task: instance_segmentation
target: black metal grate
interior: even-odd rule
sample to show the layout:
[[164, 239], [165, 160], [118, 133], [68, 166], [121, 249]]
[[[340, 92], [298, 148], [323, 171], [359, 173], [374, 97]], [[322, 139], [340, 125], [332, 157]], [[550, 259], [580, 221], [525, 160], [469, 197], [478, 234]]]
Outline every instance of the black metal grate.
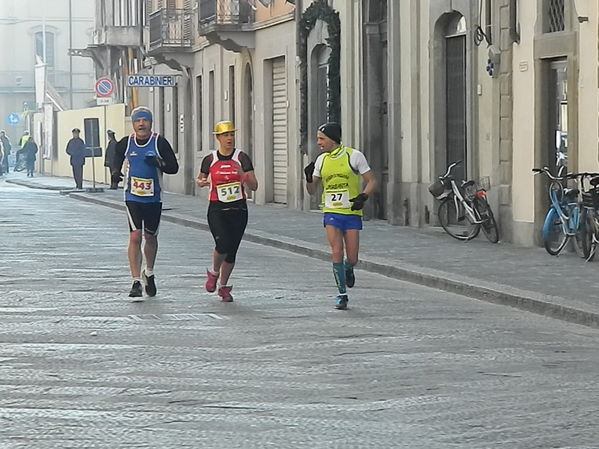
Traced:
[[254, 20], [254, 11], [255, 7], [247, 0], [199, 0], [199, 20], [201, 25], [214, 23], [219, 24], [239, 24], [252, 23]]
[[550, 33], [554, 32], [565, 31], [565, 11], [564, 0], [548, 0], [547, 7], [547, 24], [546, 32]]
[[192, 12], [188, 9], [162, 9], [155, 12], [150, 15], [150, 49], [154, 49], [161, 46], [180, 47], [190, 47], [193, 43], [193, 29]]

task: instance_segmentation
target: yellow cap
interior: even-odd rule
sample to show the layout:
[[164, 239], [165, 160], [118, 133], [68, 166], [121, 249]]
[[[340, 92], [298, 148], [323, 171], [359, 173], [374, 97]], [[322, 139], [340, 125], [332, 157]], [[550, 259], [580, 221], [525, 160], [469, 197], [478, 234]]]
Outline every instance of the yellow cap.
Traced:
[[233, 132], [236, 131], [234, 124], [230, 121], [223, 121], [216, 123], [215, 128], [213, 134], [217, 135], [229, 132]]

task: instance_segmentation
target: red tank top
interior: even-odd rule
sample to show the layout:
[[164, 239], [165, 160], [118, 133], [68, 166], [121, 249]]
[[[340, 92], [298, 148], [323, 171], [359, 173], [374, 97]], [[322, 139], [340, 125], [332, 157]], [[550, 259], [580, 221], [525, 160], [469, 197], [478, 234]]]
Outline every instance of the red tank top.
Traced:
[[212, 202], [219, 201], [225, 203], [231, 203], [237, 201], [246, 199], [246, 195], [242, 184], [241, 163], [239, 158], [241, 151], [236, 148], [230, 160], [219, 160], [217, 151], [213, 151], [212, 156], [212, 161], [209, 169], [209, 173], [211, 182], [209, 200]]

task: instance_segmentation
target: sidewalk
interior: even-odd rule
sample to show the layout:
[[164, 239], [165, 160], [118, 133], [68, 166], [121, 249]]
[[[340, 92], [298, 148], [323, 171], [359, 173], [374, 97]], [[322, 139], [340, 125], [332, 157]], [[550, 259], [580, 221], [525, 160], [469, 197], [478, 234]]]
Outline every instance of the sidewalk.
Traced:
[[[359, 287], [360, 269], [487, 301], [511, 306], [588, 326], [599, 327], [599, 263], [587, 263], [571, 252], [555, 258], [547, 254], [543, 248], [522, 248], [503, 243], [492, 245], [482, 235], [471, 242], [460, 242], [450, 237], [440, 228], [419, 229], [395, 226], [379, 221], [366, 221], [361, 236], [360, 262], [355, 276]], [[281, 206], [269, 205], [262, 206], [249, 203], [249, 221], [244, 240], [272, 246], [324, 260], [330, 260], [330, 254], [324, 235], [320, 213], [293, 211]], [[206, 217], [207, 201], [198, 197], [165, 193], [163, 220], [208, 231]], [[33, 188], [71, 191], [73, 184], [72, 178], [40, 177], [28, 178], [22, 173], [11, 173], [0, 180]], [[119, 209], [123, 209], [123, 191], [106, 190], [98, 193], [74, 192], [67, 193], [73, 198]], [[91, 187], [91, 183], [86, 182], [84, 187]]]

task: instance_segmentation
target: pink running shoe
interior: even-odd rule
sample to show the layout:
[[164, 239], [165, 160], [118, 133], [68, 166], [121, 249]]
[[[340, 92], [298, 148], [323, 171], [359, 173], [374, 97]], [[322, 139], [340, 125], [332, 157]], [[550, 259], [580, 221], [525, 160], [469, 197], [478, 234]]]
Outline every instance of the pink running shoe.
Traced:
[[233, 298], [231, 294], [232, 286], [221, 286], [218, 290], [218, 294], [221, 298], [222, 303], [223, 302], [233, 302]]
[[205, 284], [205, 289], [209, 292], [215, 292], [216, 290], [218, 275], [214, 275], [210, 270], [207, 270], [207, 280]]

